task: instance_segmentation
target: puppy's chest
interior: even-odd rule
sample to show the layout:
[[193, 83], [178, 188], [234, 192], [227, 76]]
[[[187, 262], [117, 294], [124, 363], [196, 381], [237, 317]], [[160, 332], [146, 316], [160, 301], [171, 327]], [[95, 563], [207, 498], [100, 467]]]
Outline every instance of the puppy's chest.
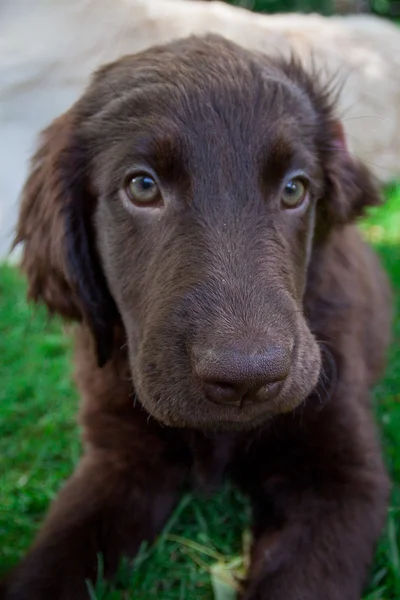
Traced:
[[200, 493], [207, 494], [214, 492], [220, 485], [227, 475], [237, 453], [240, 443], [239, 434], [235, 433], [211, 434], [205, 434], [194, 432], [188, 436], [189, 445], [192, 455], [192, 462], [190, 475], [192, 488]]

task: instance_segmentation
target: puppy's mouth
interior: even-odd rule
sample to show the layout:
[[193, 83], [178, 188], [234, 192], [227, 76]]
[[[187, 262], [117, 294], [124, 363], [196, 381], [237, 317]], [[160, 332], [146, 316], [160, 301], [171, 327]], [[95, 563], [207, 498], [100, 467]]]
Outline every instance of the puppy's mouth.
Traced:
[[[313, 337], [309, 335], [301, 340], [297, 339], [291, 348], [288, 361], [284, 363], [280, 360], [281, 369], [268, 372], [269, 381], [265, 382], [255, 376], [243, 382], [243, 371], [238, 370], [236, 379], [231, 371], [229, 380], [215, 377], [216, 370], [196, 371], [190, 361], [188, 354], [170, 353], [157, 357], [153, 354], [154, 362], [140, 361], [133, 361], [132, 370], [139, 400], [146, 411], [164, 425], [175, 427], [187, 427], [214, 431], [223, 430], [240, 430], [251, 429], [263, 424], [271, 418], [291, 411], [300, 406], [313, 391], [319, 381], [321, 366], [321, 352]], [[219, 354], [213, 354], [213, 360], [220, 360]]]
[[299, 406], [306, 398], [313, 389], [308, 390], [300, 395], [296, 392], [291, 394], [290, 390], [293, 386], [289, 377], [286, 381], [274, 383], [255, 393], [250, 390], [234, 403], [226, 397], [227, 391], [221, 384], [220, 397], [211, 399], [198, 390], [182, 390], [174, 395], [169, 391], [162, 393], [141, 393], [145, 390], [140, 390], [138, 396], [144, 408], [158, 421], [164, 425], [172, 427], [187, 427], [209, 431], [236, 431], [253, 429], [262, 425], [274, 417], [289, 412]]

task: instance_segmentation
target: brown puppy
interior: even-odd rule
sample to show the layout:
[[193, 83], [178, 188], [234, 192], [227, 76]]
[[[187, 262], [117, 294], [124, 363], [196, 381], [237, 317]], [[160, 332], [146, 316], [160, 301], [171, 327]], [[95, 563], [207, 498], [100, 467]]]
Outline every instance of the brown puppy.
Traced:
[[99, 70], [82, 99], [45, 132], [25, 187], [17, 237], [25, 245], [23, 262], [32, 298], [80, 325], [77, 329], [77, 382], [83, 396], [82, 421], [87, 453], [57, 498], [31, 551], [8, 579], [6, 599], [87, 599], [85, 578], [96, 578], [96, 553], [103, 552], [106, 574], [111, 577], [122, 554], [133, 556], [143, 540], [156, 536], [177, 501], [182, 484], [210, 483], [229, 475], [250, 497], [254, 511], [253, 561], [244, 597], [249, 600], [359, 600], [384, 519], [389, 488], [369, 407], [369, 387], [381, 373], [390, 330], [390, 293], [379, 264], [351, 224], [364, 208], [380, 201], [369, 171], [350, 156], [327, 92], [295, 62], [271, 60], [213, 36], [204, 39], [192, 38], [124, 58]]

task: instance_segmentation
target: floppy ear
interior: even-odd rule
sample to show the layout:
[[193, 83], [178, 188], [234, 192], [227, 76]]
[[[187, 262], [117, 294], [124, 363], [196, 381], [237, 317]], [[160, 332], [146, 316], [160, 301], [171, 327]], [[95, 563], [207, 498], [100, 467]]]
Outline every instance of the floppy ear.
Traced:
[[366, 207], [375, 206], [381, 204], [381, 198], [377, 181], [367, 167], [350, 154], [347, 144], [342, 124], [338, 121], [332, 121], [328, 127], [327, 151], [325, 161], [325, 196], [322, 201], [324, 214], [330, 224], [337, 225], [342, 225], [353, 221], [364, 214]]
[[30, 174], [23, 189], [21, 206], [14, 245], [23, 242], [22, 268], [28, 279], [28, 297], [37, 302], [43, 302], [51, 313], [57, 313], [68, 319], [85, 321], [92, 331], [96, 345], [99, 364], [103, 366], [112, 352], [113, 330], [118, 313], [107, 286], [96, 251], [92, 221], [95, 199], [90, 193], [86, 180], [86, 166], [84, 153], [74, 134], [74, 116], [71, 110], [54, 121], [50, 127], [43, 132], [39, 148], [32, 160]]

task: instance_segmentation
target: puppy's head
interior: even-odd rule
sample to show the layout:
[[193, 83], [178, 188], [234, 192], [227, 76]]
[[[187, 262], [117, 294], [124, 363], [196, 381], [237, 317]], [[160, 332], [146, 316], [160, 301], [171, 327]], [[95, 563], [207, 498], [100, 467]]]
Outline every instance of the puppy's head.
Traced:
[[250, 427], [300, 404], [315, 387], [321, 366], [320, 351], [303, 315], [302, 302], [316, 229], [329, 236], [329, 230], [355, 218], [365, 206], [379, 200], [369, 173], [347, 153], [342, 128], [335, 118], [326, 92], [295, 62], [274, 61], [248, 52], [217, 37], [191, 38], [122, 59], [99, 70], [83, 97], [45, 132], [24, 191], [17, 240], [24, 242], [23, 266], [28, 276], [31, 296], [65, 317], [85, 321], [93, 333], [100, 364], [106, 363], [113, 351], [113, 328], [121, 322], [126, 333], [132, 377], [140, 401], [155, 418], [169, 425], [208, 428]]

